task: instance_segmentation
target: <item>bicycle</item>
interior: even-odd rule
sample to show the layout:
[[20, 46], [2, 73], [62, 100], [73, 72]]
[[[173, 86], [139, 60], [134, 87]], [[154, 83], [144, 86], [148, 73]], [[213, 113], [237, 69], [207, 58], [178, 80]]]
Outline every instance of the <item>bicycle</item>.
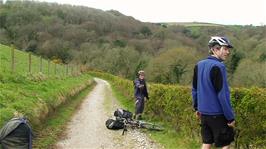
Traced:
[[157, 124], [152, 123], [138, 120], [135, 120], [131, 118], [125, 118], [117, 117], [118, 120], [119, 118], [122, 122], [123, 120], [124, 126], [122, 134], [123, 136], [126, 130], [127, 132], [127, 128], [129, 127], [133, 129], [134, 129], [138, 128], [137, 129], [141, 128], [149, 130], [158, 131], [163, 131], [164, 129], [163, 127]]

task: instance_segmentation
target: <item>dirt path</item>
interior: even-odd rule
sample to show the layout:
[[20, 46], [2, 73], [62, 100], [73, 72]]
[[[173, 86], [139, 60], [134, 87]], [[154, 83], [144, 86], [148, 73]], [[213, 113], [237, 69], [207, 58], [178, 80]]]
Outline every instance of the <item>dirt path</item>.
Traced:
[[111, 91], [110, 86], [106, 81], [99, 79], [95, 79], [97, 85], [86, 98], [82, 104], [78, 112], [74, 116], [71, 121], [68, 125], [67, 129], [66, 136], [56, 144], [56, 148], [61, 149], [92, 149], [90, 148], [96, 149], [100, 148], [101, 149], [129, 149], [133, 148], [140, 149], [163, 148], [151, 140], [144, 134], [138, 131], [134, 130], [129, 130], [123, 137], [121, 134], [122, 130], [115, 131], [109, 130], [105, 127], [105, 122], [108, 118], [112, 117], [113, 111], [119, 107], [119, 106]]

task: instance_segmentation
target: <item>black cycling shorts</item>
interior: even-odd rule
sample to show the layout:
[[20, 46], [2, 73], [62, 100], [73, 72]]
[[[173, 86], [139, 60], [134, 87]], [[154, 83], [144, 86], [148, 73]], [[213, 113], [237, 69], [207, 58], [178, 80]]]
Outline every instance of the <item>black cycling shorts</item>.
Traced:
[[227, 123], [227, 121], [223, 115], [218, 115], [214, 116], [210, 115], [202, 115], [201, 118], [201, 133], [202, 139], [204, 144], [210, 144], [214, 143], [216, 147], [221, 147], [225, 146], [230, 145], [231, 142], [234, 141], [234, 132], [233, 128], [228, 126]]

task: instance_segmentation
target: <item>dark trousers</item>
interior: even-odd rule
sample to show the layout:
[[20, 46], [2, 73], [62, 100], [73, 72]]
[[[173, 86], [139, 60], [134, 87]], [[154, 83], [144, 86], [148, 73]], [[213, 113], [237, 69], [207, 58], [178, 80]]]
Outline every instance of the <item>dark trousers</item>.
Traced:
[[144, 97], [137, 97], [135, 101], [135, 114], [142, 114], [144, 110]]
[[202, 115], [201, 118], [201, 132], [203, 143], [208, 144], [216, 143], [215, 144], [216, 147], [221, 147], [229, 145], [233, 140], [234, 142], [234, 132], [233, 128], [232, 128], [227, 125], [227, 121], [223, 115]]

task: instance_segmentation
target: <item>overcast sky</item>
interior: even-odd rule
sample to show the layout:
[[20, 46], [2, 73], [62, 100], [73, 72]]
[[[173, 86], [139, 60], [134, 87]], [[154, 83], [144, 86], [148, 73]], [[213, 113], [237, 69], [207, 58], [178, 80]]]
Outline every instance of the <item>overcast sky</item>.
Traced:
[[251, 24], [256, 25], [266, 25], [266, 0], [40, 0], [42, 1], [53, 2], [76, 5], [81, 5], [104, 10], [108, 10], [112, 9], [117, 10], [122, 13], [144, 22], [203, 22], [235, 25], [233, 24], [242, 25], [247, 25]]

